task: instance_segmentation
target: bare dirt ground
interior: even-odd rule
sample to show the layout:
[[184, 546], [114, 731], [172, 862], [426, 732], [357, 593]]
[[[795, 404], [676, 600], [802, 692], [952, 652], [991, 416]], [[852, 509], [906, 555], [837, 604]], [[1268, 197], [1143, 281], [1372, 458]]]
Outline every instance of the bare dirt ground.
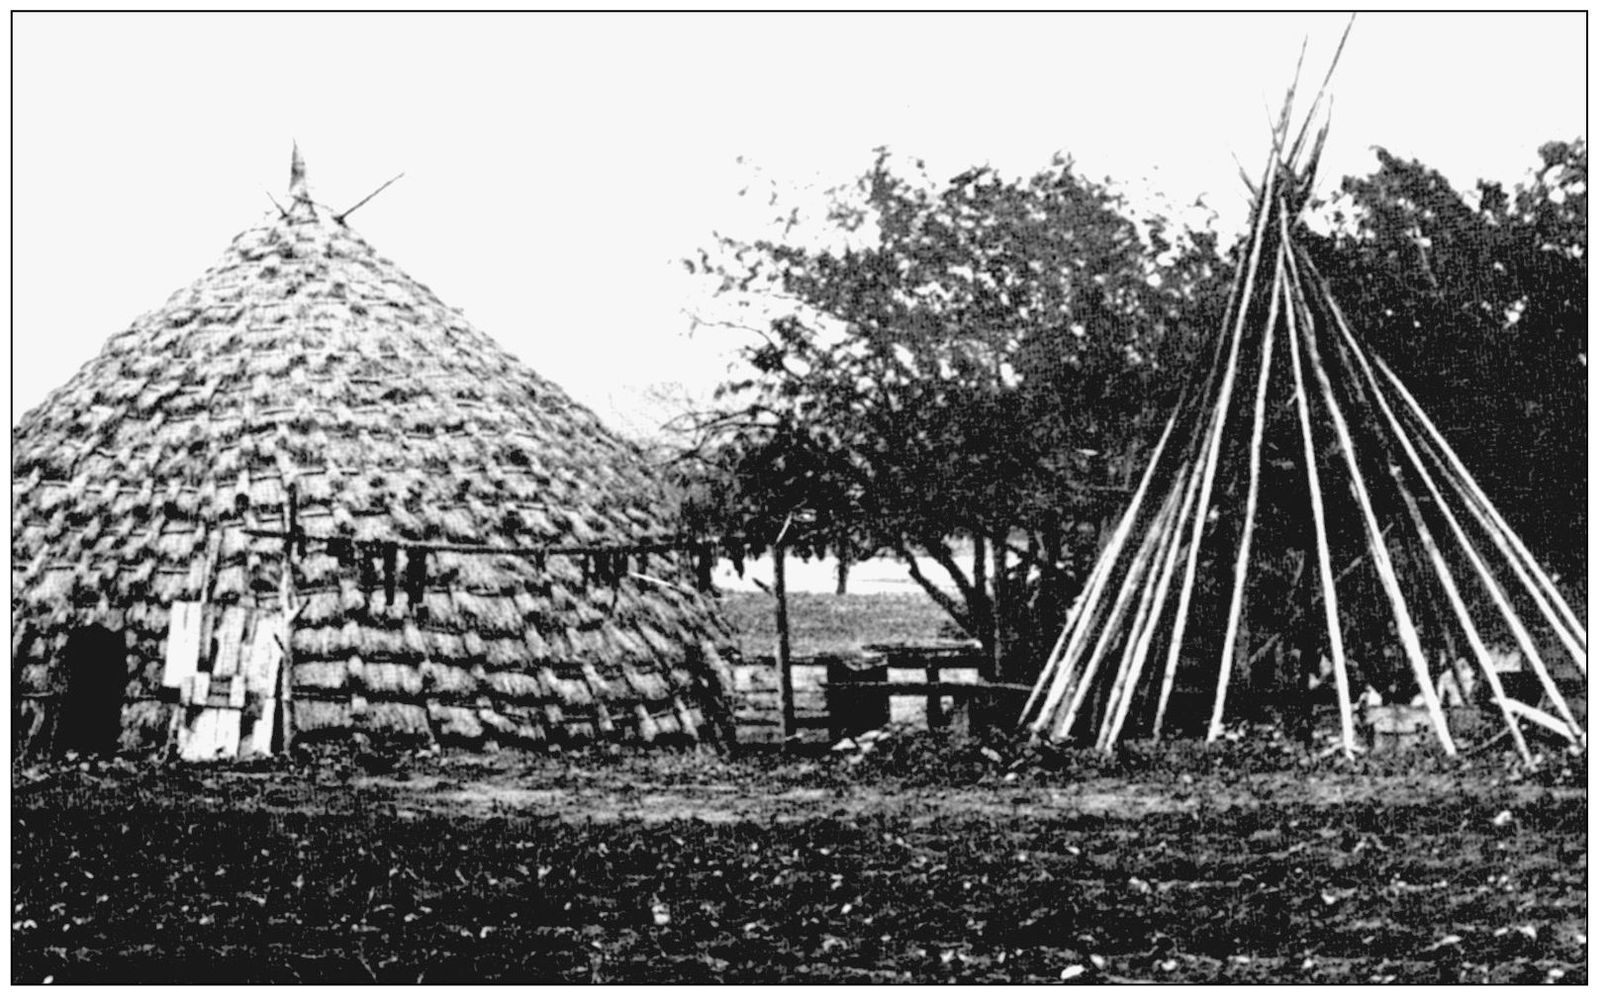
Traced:
[[120, 762], [13, 769], [13, 981], [517, 981], [1045, 981], [1586, 981], [1585, 801], [1580, 760], [1553, 756], [1540, 776], [1519, 776], [1495, 758], [1461, 765], [1425, 758], [1344, 765], [1283, 749], [1117, 755], [1013, 753], [910, 736], [860, 758], [678, 753], [524, 757], [307, 758], [249, 769]]

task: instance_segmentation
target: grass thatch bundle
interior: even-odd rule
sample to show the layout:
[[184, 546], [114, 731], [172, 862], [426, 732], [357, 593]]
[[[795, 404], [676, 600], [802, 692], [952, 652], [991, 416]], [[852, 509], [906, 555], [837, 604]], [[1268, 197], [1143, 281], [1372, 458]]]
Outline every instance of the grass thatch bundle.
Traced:
[[[108, 342], [102, 353], [18, 421], [13, 437], [13, 671], [20, 693], [16, 729], [25, 747], [48, 747], [69, 696], [67, 646], [72, 634], [94, 624], [111, 629], [127, 653], [102, 679], [123, 686], [128, 740], [144, 742], [164, 735], [170, 707], [156, 705], [171, 603], [182, 599], [278, 610], [284, 559], [281, 543], [245, 531], [283, 528], [291, 484], [297, 492], [298, 525], [309, 535], [365, 540], [517, 546], [631, 541], [672, 531], [654, 476], [638, 448], [607, 431], [592, 413], [525, 367], [311, 200], [297, 167], [287, 212], [238, 236], [215, 267]], [[719, 655], [729, 638], [711, 597], [690, 593], [694, 577], [678, 557], [652, 554], [642, 572], [669, 585], [625, 578], [616, 589], [588, 590], [576, 559], [432, 552], [421, 598], [392, 595], [324, 545], [313, 541], [295, 560], [295, 595], [304, 607], [291, 636], [296, 735], [380, 734], [465, 745], [528, 745], [630, 736], [703, 735], [721, 684]], [[649, 721], [614, 721], [615, 716], [642, 709]]]

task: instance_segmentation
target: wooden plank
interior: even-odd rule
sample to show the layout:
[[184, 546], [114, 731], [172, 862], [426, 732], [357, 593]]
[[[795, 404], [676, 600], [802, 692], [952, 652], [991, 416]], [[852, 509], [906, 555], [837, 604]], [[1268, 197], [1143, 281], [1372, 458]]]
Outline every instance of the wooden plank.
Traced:
[[210, 748], [210, 759], [231, 759], [238, 755], [241, 729], [242, 708], [230, 707], [208, 709], [214, 714], [213, 727], [213, 736]]
[[217, 626], [217, 652], [212, 662], [211, 672], [216, 676], [229, 676], [239, 672], [241, 664], [241, 652], [244, 642], [250, 611], [242, 605], [232, 605], [223, 609]]
[[275, 721], [277, 714], [277, 690], [280, 664], [283, 656], [280, 644], [283, 626], [281, 616], [258, 613], [243, 671], [245, 691], [256, 705], [258, 714], [253, 718], [242, 718], [239, 757], [270, 755]]
[[1571, 731], [1565, 721], [1517, 700], [1507, 698], [1504, 704], [1511, 713], [1570, 740], [1574, 739]]
[[197, 672], [200, 652], [200, 632], [203, 607], [200, 602], [178, 601], [171, 604], [166, 656], [162, 685], [172, 688], [181, 688], [189, 678]]

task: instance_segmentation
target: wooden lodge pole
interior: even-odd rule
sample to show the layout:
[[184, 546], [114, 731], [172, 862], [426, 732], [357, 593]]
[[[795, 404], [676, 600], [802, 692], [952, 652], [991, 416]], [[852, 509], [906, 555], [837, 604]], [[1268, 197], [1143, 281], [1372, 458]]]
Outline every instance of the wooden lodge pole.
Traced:
[[[1293, 280], [1302, 313], [1306, 350], [1316, 382], [1331, 420], [1348, 470], [1351, 486], [1361, 510], [1372, 557], [1392, 610], [1398, 634], [1426, 704], [1431, 723], [1447, 755], [1455, 756], [1458, 751], [1450, 734], [1415, 624], [1412, 619], [1385, 543], [1361, 469], [1347, 421], [1339, 407], [1331, 380], [1322, 366], [1316, 342], [1314, 317], [1298, 288], [1298, 282]], [[1284, 216], [1284, 245], [1289, 244]]]
[[1266, 411], [1266, 399], [1273, 354], [1274, 330], [1281, 311], [1281, 292], [1285, 268], [1279, 264], [1275, 268], [1262, 344], [1250, 444], [1250, 459], [1244, 522], [1234, 569], [1234, 579], [1219, 664], [1217, 685], [1206, 740], [1211, 743], [1221, 735], [1226, 697], [1234, 659], [1237, 653], [1236, 640], [1241, 617], [1257, 508]]
[[1291, 291], [1285, 282], [1284, 293], [1288, 316], [1288, 341], [1297, 411], [1302, 435], [1304, 460], [1311, 506], [1326, 627], [1339, 705], [1342, 748], [1347, 757], [1354, 757], [1356, 749], [1353, 709], [1339, 617], [1336, 584], [1334, 577], [1310, 414], [1310, 405], [1305, 389], [1295, 326], [1298, 316], [1292, 304]]
[[[1202, 482], [1203, 460], [1196, 460], [1193, 465], [1188, 485], [1187, 500], [1179, 517], [1177, 530], [1173, 537], [1174, 553], [1171, 568], [1173, 572], [1180, 559], [1185, 524], [1189, 519], [1193, 502], [1198, 499]], [[1162, 733], [1164, 719], [1174, 685], [1178, 658], [1168, 654], [1160, 685], [1152, 730], [1152, 738], [1158, 741]], [[1140, 651], [1147, 653], [1147, 643], [1151, 641], [1160, 620], [1157, 613], [1150, 621], [1144, 645]], [[1170, 580], [1168, 576], [1164, 582], [1168, 588]]]
[[774, 571], [775, 613], [777, 636], [777, 661], [782, 712], [783, 751], [789, 750], [795, 730], [794, 694], [791, 665], [791, 650], [785, 572], [785, 546], [779, 539], [772, 547], [772, 559]]
[[296, 505], [298, 498], [297, 485], [292, 482], [287, 485], [285, 502], [283, 508], [284, 541], [280, 588], [282, 640], [278, 693], [279, 699], [281, 752], [288, 753], [293, 741], [294, 725], [291, 712], [293, 656], [293, 621], [296, 614], [294, 571], [294, 553], [298, 526]]

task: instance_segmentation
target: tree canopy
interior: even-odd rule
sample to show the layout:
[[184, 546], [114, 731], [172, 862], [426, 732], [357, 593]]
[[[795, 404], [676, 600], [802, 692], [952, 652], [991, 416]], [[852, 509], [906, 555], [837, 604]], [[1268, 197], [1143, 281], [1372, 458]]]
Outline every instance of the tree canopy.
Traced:
[[[814, 542], [895, 553], [964, 629], [1011, 658], [1043, 648], [1035, 617], [1055, 619], [1080, 578], [1068, 568], [1066, 523], [1094, 521], [1120, 507], [1131, 465], [1141, 454], [1158, 413], [1169, 407], [1226, 275], [1213, 234], [1133, 220], [1116, 191], [1077, 175], [1066, 157], [1030, 178], [1010, 179], [989, 168], [972, 169], [942, 184], [900, 174], [884, 152], [855, 184], [835, 191], [828, 219], [839, 238], [821, 247], [784, 240], [725, 241], [699, 264], [729, 294], [758, 294], [779, 305], [742, 353], [746, 371], [723, 389], [732, 405], [705, 420], [712, 466], [732, 485], [724, 513], [771, 531], [788, 511], [810, 510]], [[960, 537], [989, 544], [989, 554], [967, 569], [954, 549]], [[940, 566], [946, 584], [922, 573], [921, 556]]]

